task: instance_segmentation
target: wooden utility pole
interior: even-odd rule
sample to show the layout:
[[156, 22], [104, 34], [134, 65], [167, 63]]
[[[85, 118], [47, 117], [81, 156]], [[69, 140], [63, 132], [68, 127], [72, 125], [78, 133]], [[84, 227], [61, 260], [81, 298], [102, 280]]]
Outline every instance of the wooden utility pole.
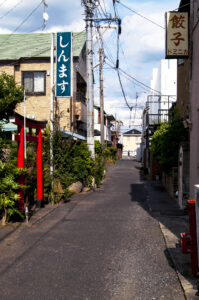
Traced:
[[102, 39], [100, 39], [99, 56], [99, 68], [100, 86], [100, 125], [101, 137], [101, 141], [102, 151], [104, 155], [105, 140], [104, 142], [104, 101], [103, 84], [103, 44]]

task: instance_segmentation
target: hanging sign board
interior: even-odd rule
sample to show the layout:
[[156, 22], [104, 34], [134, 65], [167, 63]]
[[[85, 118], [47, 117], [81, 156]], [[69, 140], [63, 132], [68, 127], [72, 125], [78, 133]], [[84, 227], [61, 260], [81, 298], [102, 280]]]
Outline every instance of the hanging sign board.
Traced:
[[171, 12], [166, 12], [166, 58], [185, 58], [189, 56], [188, 41], [188, 13], [186, 12], [177, 12], [173, 11]]
[[71, 58], [72, 60], [71, 49], [72, 37], [71, 32], [64, 32], [60, 33], [57, 33], [56, 62], [56, 97], [71, 97]]

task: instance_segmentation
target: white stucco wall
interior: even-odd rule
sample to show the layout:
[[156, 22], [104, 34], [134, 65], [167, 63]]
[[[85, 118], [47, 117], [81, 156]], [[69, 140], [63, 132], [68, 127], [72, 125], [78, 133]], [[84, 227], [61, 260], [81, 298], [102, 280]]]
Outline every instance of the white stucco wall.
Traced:
[[[170, 60], [166, 59], [162, 59], [158, 68], [154, 68], [153, 71], [151, 83], [152, 95], [160, 95], [154, 91], [158, 91], [163, 95], [170, 95], [175, 96], [177, 92], [177, 61], [174, 59]], [[156, 103], [150, 104], [150, 113], [153, 114], [158, 114], [158, 109], [169, 109], [171, 106], [171, 102], [168, 106], [168, 97], [161, 97], [161, 101], [160, 105]], [[158, 101], [158, 97], [153, 97], [154, 101]], [[174, 101], [174, 98], [170, 98], [171, 101]]]
[[137, 149], [140, 148], [141, 140], [141, 134], [139, 135], [134, 134], [132, 135], [128, 134], [130, 135], [123, 135], [122, 139], [123, 149], [123, 154], [127, 156], [129, 151], [131, 155], [137, 155]]

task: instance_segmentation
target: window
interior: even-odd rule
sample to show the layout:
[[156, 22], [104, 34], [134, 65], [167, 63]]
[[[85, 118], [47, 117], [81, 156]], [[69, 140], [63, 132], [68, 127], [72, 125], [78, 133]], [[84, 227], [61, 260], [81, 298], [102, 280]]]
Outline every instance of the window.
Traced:
[[44, 71], [27, 71], [23, 72], [23, 83], [22, 83], [25, 89], [27, 95], [45, 95], [46, 90], [45, 85], [46, 87], [46, 72]]

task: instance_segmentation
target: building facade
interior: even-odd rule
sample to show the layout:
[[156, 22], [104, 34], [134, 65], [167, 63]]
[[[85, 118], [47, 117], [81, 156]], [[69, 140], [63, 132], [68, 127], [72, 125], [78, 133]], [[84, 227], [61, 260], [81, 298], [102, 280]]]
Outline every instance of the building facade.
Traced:
[[189, 73], [190, 79], [190, 123], [191, 121], [190, 128], [190, 198], [194, 198], [194, 185], [199, 184], [199, 129], [198, 131], [199, 125], [199, 103], [198, 94], [199, 62], [198, 52], [199, 50], [199, 35], [198, 16], [199, 5], [198, 1], [192, 1], [190, 3], [190, 43], [192, 46], [190, 56], [190, 69]]
[[[111, 136], [111, 128], [113, 127], [113, 123], [115, 120], [115, 118], [111, 115], [109, 115], [104, 112], [104, 140], [108, 145], [112, 145]], [[100, 143], [101, 139], [101, 132], [100, 115], [100, 107], [96, 105], [94, 107], [94, 139], [99, 141]]]
[[142, 134], [141, 153], [141, 157], [143, 165], [148, 171], [152, 179], [155, 179], [157, 174], [159, 176], [160, 170], [153, 158], [150, 149], [152, 136], [160, 124], [165, 121], [168, 121], [168, 115], [169, 111], [173, 105], [176, 101], [177, 83], [177, 60], [167, 60], [165, 59], [160, 62], [159, 68], [154, 68], [153, 70], [151, 84], [151, 94], [147, 96], [147, 100], [145, 108], [143, 111], [143, 129]]
[[124, 133], [123, 133], [122, 137], [123, 151], [123, 157], [127, 156], [130, 157], [137, 158], [138, 156], [138, 160], [140, 158], [140, 154], [141, 138], [141, 132], [135, 129], [132, 129], [128, 131]]
[[[45, 33], [35, 33], [33, 34], [26, 34], [0, 35], [0, 73], [4, 72], [10, 75], [14, 76], [15, 82], [20, 85], [24, 86], [26, 92], [25, 103], [21, 103], [16, 107], [16, 112], [23, 116], [26, 110], [26, 117], [37, 120], [45, 120], [50, 121], [51, 108], [50, 104], [51, 94], [51, 65], [50, 61], [51, 47], [51, 34]], [[86, 135], [86, 68], [85, 45], [86, 38], [84, 33], [72, 33], [72, 58], [72, 97], [58, 98], [54, 95], [54, 120], [58, 121], [58, 126], [69, 135], [75, 133], [85, 137]], [[56, 61], [54, 58], [54, 82], [53, 91], [55, 91], [56, 67]], [[54, 35], [54, 45], [56, 45], [56, 35]]]

